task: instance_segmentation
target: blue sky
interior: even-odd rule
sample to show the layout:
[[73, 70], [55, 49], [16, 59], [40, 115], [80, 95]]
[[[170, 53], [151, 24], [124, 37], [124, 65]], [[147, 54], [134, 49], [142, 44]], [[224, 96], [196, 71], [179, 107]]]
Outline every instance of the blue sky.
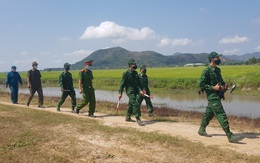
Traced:
[[105, 48], [119, 46], [131, 51], [143, 51], [150, 50], [155, 51], [164, 55], [170, 55], [178, 52], [187, 53], [196, 53], [216, 51], [225, 55], [230, 55], [234, 54], [239, 55], [260, 51], [260, 10], [259, 12], [260, 1], [256, 0], [183, 0], [74, 0], [0, 0], [0, 72], [9, 71], [12, 65], [16, 65], [19, 71], [26, 71], [30, 69], [32, 61], [37, 61], [40, 69], [52, 67], [62, 67], [65, 62], [74, 63], [86, 57], [94, 51]]

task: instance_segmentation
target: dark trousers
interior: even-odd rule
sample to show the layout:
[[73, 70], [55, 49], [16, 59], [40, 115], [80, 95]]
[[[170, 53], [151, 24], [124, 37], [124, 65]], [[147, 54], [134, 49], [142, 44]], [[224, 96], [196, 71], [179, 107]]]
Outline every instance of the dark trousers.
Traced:
[[29, 105], [31, 101], [32, 100], [35, 93], [37, 90], [38, 96], [38, 106], [43, 106], [43, 104], [44, 100], [42, 87], [37, 87], [39, 88], [30, 88], [30, 96], [28, 100], [27, 105]]
[[12, 103], [17, 103], [18, 101], [18, 91], [19, 87], [17, 86], [13, 86], [11, 85], [9, 86], [11, 94], [11, 99]]

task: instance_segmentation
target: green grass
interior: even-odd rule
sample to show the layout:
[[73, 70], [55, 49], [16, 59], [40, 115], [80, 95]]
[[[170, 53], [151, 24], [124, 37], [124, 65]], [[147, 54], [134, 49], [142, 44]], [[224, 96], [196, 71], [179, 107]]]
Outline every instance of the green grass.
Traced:
[[[165, 91], [172, 92], [173, 89], [184, 90], [198, 90], [198, 82], [202, 72], [206, 67], [177, 67], [159, 68], [147, 68], [147, 74], [149, 78], [150, 86], [151, 91]], [[247, 87], [251, 88], [256, 91], [260, 86], [260, 66], [244, 65], [240, 65], [238, 66], [220, 66], [222, 73], [223, 78], [229, 85], [236, 84], [238, 89], [242, 89], [243, 87]], [[106, 70], [94, 70], [93, 73], [94, 77], [93, 84], [96, 89], [117, 90], [120, 84], [121, 78], [123, 73], [127, 69], [108, 69]], [[44, 86], [58, 86], [58, 78], [61, 71], [41, 71], [42, 77], [42, 81]], [[78, 70], [71, 71], [74, 81], [74, 86], [77, 87], [78, 79]], [[4, 82], [6, 77], [6, 73], [0, 73], [0, 83]], [[26, 72], [20, 72], [21, 75], [24, 81], [26, 81]]]

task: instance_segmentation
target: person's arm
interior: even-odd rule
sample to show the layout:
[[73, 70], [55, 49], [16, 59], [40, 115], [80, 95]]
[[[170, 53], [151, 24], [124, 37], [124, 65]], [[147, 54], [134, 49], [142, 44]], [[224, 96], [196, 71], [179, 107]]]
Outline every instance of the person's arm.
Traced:
[[62, 93], [64, 91], [63, 82], [63, 75], [62, 74], [64, 73], [61, 73], [59, 77], [59, 82], [58, 80]]
[[82, 94], [82, 73], [84, 72], [80, 71], [78, 76], [79, 80], [78, 89], [79, 87], [79, 93]]
[[30, 88], [31, 87], [30, 78], [30, 71], [28, 71], [27, 76], [27, 87]]
[[209, 71], [210, 70], [206, 69], [202, 72], [202, 74], [200, 78], [199, 86], [201, 90], [209, 91], [217, 89], [217, 88], [212, 85], [209, 84], [208, 80], [210, 80], [209, 77]]
[[118, 98], [119, 96], [119, 100], [122, 98], [123, 90], [125, 86], [127, 80], [127, 76], [126, 73], [127, 72], [123, 73], [120, 86], [118, 91], [119, 95]]
[[20, 74], [18, 72], [18, 82], [22, 85], [23, 84]]
[[6, 76], [6, 80], [5, 85], [6, 83], [6, 88], [7, 88], [9, 84], [9, 79], [10, 81], [9, 76], [9, 72]]
[[146, 94], [146, 89], [145, 91], [144, 85], [143, 85], [141, 80], [143, 80], [139, 77], [141, 76], [138, 76], [138, 85], [141, 96], [142, 95]]

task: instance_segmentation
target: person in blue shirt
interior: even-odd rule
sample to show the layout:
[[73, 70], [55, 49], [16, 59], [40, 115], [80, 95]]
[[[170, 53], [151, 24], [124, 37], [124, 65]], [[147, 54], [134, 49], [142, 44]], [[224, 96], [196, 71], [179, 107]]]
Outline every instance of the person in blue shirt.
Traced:
[[11, 94], [11, 102], [14, 104], [18, 104], [18, 95], [19, 85], [18, 85], [19, 83], [22, 84], [22, 82], [20, 74], [16, 71], [17, 67], [12, 65], [11, 70], [7, 75], [5, 85], [6, 83], [6, 88], [8, 88], [8, 86], [9, 86]]

